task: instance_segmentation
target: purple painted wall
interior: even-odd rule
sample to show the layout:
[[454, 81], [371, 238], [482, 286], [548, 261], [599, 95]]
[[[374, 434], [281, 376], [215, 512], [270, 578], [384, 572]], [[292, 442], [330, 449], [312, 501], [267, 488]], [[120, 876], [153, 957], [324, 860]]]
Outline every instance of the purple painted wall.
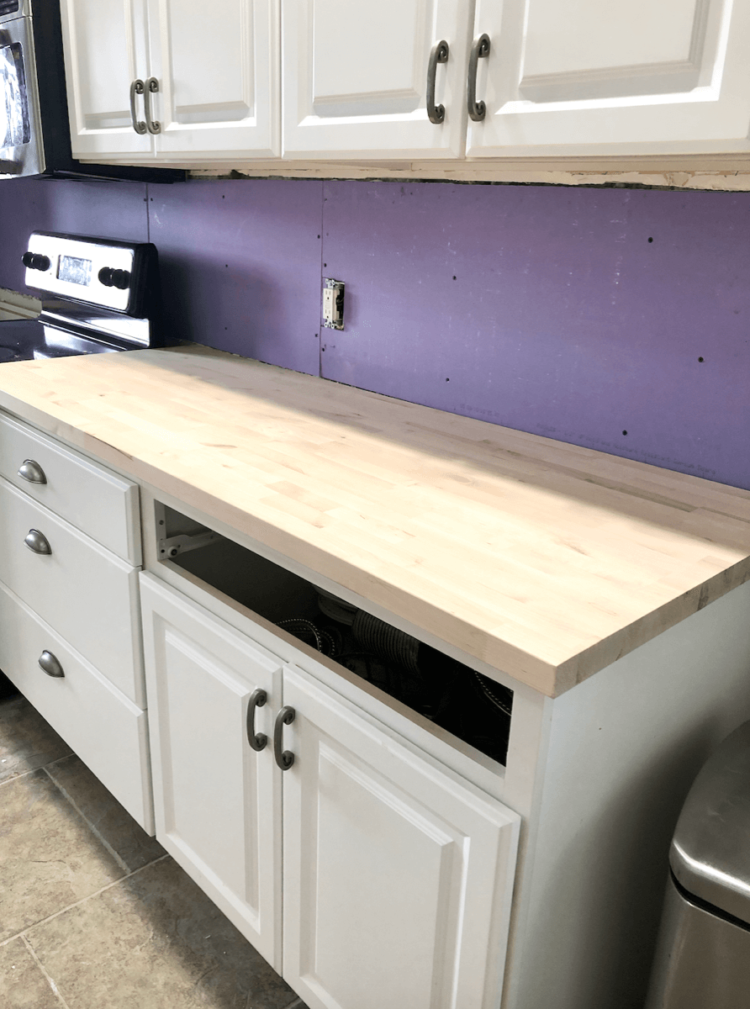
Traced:
[[[35, 228], [154, 240], [160, 251], [168, 316], [178, 337], [391, 395], [750, 488], [750, 194], [506, 186], [261, 180], [197, 181], [173, 186], [21, 180], [0, 190], [0, 286], [23, 289], [20, 258], [28, 232]], [[320, 288], [323, 275], [347, 282], [346, 327], [342, 333], [320, 329]]]

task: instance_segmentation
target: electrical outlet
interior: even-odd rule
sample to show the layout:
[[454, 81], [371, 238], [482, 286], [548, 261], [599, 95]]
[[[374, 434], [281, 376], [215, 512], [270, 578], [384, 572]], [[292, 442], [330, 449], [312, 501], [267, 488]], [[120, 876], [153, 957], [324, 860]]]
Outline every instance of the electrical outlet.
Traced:
[[323, 327], [340, 330], [344, 329], [344, 306], [345, 284], [332, 278], [324, 278], [323, 297]]

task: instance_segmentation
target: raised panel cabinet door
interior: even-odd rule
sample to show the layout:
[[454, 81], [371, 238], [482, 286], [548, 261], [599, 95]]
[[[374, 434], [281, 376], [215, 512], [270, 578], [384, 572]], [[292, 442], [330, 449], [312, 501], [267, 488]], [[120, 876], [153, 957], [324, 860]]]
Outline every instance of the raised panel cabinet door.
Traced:
[[477, 157], [719, 153], [749, 151], [750, 107], [750, 0], [632, 0], [626, 4], [602, 3], [596, 0], [476, 0], [474, 39], [489, 35], [490, 54], [477, 59], [477, 99], [486, 101], [485, 120], [469, 122], [467, 155]]
[[[466, 117], [464, 94], [469, 26], [468, 5], [462, 0], [381, 0], [376, 4], [365, 0], [282, 0], [283, 102], [283, 138], [285, 158], [361, 158], [457, 157], [462, 155]], [[431, 49], [442, 40], [448, 43], [448, 60], [434, 66], [435, 106], [444, 106], [444, 120], [437, 124], [430, 121], [427, 108], [428, 73]]]
[[[267, 960], [280, 970], [281, 886], [280, 792], [282, 779], [272, 759], [272, 713], [278, 709], [281, 693], [281, 667], [248, 640], [150, 575], [142, 575], [142, 604], [157, 838]], [[248, 704], [257, 689], [267, 692], [266, 704], [255, 709], [253, 735], [265, 733], [270, 741], [260, 752], [252, 748], [248, 740]]]
[[[145, 80], [148, 74], [147, 27], [145, 0], [62, 0], [61, 7], [66, 77], [73, 156], [85, 159], [131, 154], [148, 155], [153, 151], [152, 134], [135, 132], [131, 112], [131, 85], [138, 79]], [[145, 111], [142, 95], [135, 95], [136, 122], [145, 123]]]
[[150, 97], [155, 120], [159, 123], [156, 145], [157, 156], [183, 160], [230, 159], [245, 155], [270, 157], [280, 153], [279, 70], [279, 0], [214, 0], [207, 6], [192, 0], [148, 0], [151, 38], [151, 73], [158, 83], [159, 91]]
[[384, 1005], [414, 1009], [492, 1009], [499, 1005], [519, 829], [519, 815], [363, 717], [328, 688], [291, 667], [284, 667], [284, 705], [295, 709], [295, 720], [284, 728], [283, 748], [294, 754], [294, 763], [284, 774], [284, 977], [312, 1009], [383, 1009]]

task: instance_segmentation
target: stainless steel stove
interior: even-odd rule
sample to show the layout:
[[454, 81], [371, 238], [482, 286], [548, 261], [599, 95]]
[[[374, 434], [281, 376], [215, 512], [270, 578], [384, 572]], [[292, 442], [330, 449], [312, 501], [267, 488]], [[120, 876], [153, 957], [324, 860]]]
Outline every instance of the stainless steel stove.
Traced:
[[0, 321], [0, 363], [13, 361], [139, 349], [162, 345], [159, 317], [159, 287], [157, 250], [151, 243], [126, 243], [96, 238], [40, 232], [33, 232], [23, 257], [26, 285], [38, 291], [42, 298], [42, 311], [37, 320]]

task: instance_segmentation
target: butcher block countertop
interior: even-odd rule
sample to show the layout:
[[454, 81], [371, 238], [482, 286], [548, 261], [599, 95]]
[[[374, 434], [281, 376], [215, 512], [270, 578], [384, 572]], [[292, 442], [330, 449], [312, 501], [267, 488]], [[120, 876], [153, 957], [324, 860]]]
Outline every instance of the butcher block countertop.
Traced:
[[550, 696], [560, 694], [750, 578], [750, 492], [351, 388], [207, 349], [189, 347], [5, 364], [0, 370], [0, 407], [238, 530]]

